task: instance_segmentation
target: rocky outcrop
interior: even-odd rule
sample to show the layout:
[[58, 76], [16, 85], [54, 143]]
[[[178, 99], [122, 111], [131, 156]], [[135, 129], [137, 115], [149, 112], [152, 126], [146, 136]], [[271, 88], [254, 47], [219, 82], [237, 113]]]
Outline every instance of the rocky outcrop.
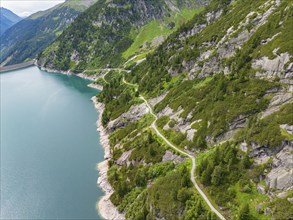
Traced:
[[176, 164], [180, 163], [185, 159], [179, 156], [180, 155], [173, 154], [170, 150], [166, 150], [165, 156], [164, 154], [162, 161], [164, 162], [167, 161], [172, 161]]
[[[176, 132], [180, 132], [184, 134], [186, 134], [186, 138], [188, 141], [192, 141], [195, 133], [197, 130], [192, 128], [192, 126], [193, 124], [201, 122], [201, 119], [193, 122], [190, 121], [192, 117], [192, 114], [190, 114], [185, 118], [180, 117], [181, 113], [185, 112], [184, 111], [180, 106], [176, 112], [175, 112], [168, 106], [160, 112], [158, 113], [158, 117], [165, 116], [169, 116], [170, 118], [170, 120], [174, 120], [176, 123], [174, 127], [172, 128], [176, 130]], [[169, 124], [167, 124], [162, 128], [165, 130], [171, 129], [170, 128]]]
[[252, 63], [252, 67], [255, 69], [259, 69], [261, 70], [256, 73], [256, 77], [263, 78], [273, 78], [278, 77], [283, 79], [292, 78], [293, 76], [293, 63], [288, 64], [290, 65], [286, 65], [290, 60], [291, 56], [287, 53], [283, 53], [274, 58], [275, 59], [270, 59], [267, 57], [263, 57], [257, 60], [256, 60]]
[[291, 145], [292, 146], [287, 146], [282, 149], [276, 156], [273, 160], [272, 165], [272, 169], [268, 174], [266, 178], [266, 184], [271, 188], [275, 188], [280, 190], [284, 190], [293, 189], [293, 146]]
[[121, 128], [126, 126], [129, 124], [139, 120], [145, 115], [149, 112], [149, 110], [145, 103], [135, 106], [132, 106], [128, 112], [124, 113], [116, 119], [108, 123], [107, 130], [110, 132], [112, 132], [119, 128]]
[[189, 37], [194, 36], [196, 34], [201, 32], [206, 26], [206, 24], [197, 24], [199, 25], [195, 25], [192, 29], [182, 33], [179, 35], [179, 39], [182, 41]]
[[[280, 0], [267, 2], [260, 6], [260, 10], [248, 13], [246, 17], [237, 25], [232, 26], [226, 30], [226, 34], [218, 41], [211, 41], [202, 43], [200, 47], [200, 56], [194, 60], [188, 61], [189, 65], [184, 65], [185, 61], [182, 62], [182, 68], [167, 68], [169, 73], [173, 76], [177, 76], [179, 71], [183, 72], [185, 71], [189, 72], [188, 78], [192, 80], [195, 78], [201, 78], [221, 73], [229, 74], [231, 72], [230, 67], [225, 65], [222, 61], [230, 58], [235, 55], [237, 50], [242, 48], [243, 44], [248, 41], [257, 30], [268, 21], [269, 16], [275, 11], [280, 4]], [[201, 32], [205, 28], [206, 24], [197, 24], [191, 29], [182, 33], [179, 37], [181, 41], [185, 39]], [[209, 24], [217, 20], [223, 12], [221, 11], [214, 11], [206, 14], [206, 23]], [[293, 64], [284, 70], [285, 78], [292, 77]], [[281, 65], [276, 69], [283, 67], [286, 61], [288, 53], [285, 55], [279, 55], [281, 56], [280, 60], [284, 60], [277, 65]], [[263, 73], [257, 73], [258, 78], [262, 74], [266, 76], [270, 75], [272, 73], [264, 71]], [[254, 67], [259, 67], [263, 60], [255, 61]], [[271, 39], [267, 39], [268, 42], [278, 35], [274, 35]], [[267, 61], [264, 66], [270, 65]]]
[[223, 11], [221, 10], [218, 11], [210, 12], [206, 14], [206, 19], [208, 24], [209, 24], [215, 21], [216, 20], [222, 15]]
[[240, 150], [246, 153], [248, 150], [248, 144], [245, 142], [244, 142], [240, 144]]
[[270, 103], [267, 109], [262, 113], [261, 114], [261, 118], [264, 118], [274, 113], [275, 112], [279, 111], [281, 107], [285, 104], [292, 103], [293, 101], [293, 93], [284, 91], [281, 91], [275, 95], [270, 101]]
[[250, 156], [254, 158], [256, 164], [260, 164], [268, 162], [272, 158], [271, 168], [270, 172], [266, 175], [265, 179], [267, 186], [271, 189], [276, 189], [285, 191], [286, 190], [293, 189], [293, 142], [287, 141], [283, 141], [281, 145], [275, 148], [271, 148], [266, 146], [260, 146], [252, 143], [252, 147], [250, 150]]
[[229, 129], [225, 132], [215, 137], [216, 138], [211, 137], [207, 137], [206, 141], [211, 145], [227, 141], [233, 138], [241, 128], [245, 128], [248, 122], [248, 116], [242, 115], [241, 115], [237, 117], [230, 123], [229, 124]]
[[128, 160], [131, 155], [131, 154], [133, 150], [129, 150], [129, 151], [124, 152], [116, 162], [116, 164], [121, 166], [127, 164], [128, 164]]
[[266, 194], [266, 191], [265, 186], [264, 186], [260, 184], [258, 184], [257, 187], [257, 191], [262, 194]]
[[239, 116], [233, 120], [234, 121], [229, 124], [229, 129], [232, 130], [239, 128], [244, 128], [246, 125], [248, 121], [248, 116], [241, 115]]
[[281, 127], [280, 128], [284, 129], [285, 130], [290, 134], [293, 135], [293, 125], [283, 124], [279, 126]]
[[165, 93], [164, 93], [161, 95], [157, 97], [153, 98], [149, 100], [149, 104], [154, 108], [156, 104], [157, 105], [159, 103], [167, 96], [168, 92], [167, 92]]
[[282, 141], [282, 142], [279, 146], [275, 147], [270, 147], [266, 145], [262, 146], [259, 145], [255, 143], [251, 143], [251, 148], [249, 149], [249, 153], [250, 157], [254, 158], [258, 158], [268, 156], [273, 156], [277, 154], [283, 149], [288, 146], [292, 148], [293, 146], [293, 142], [291, 141]]

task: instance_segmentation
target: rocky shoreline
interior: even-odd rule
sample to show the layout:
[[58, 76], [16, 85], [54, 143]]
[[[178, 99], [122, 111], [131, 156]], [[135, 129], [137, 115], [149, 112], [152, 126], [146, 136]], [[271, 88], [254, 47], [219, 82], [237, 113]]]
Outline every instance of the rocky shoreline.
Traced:
[[[70, 71], [64, 71], [51, 69], [42, 67], [37, 65], [42, 71], [57, 73], [61, 73], [67, 75], [75, 75], [81, 78], [93, 81], [97, 80], [95, 76], [90, 76], [83, 73], [76, 74]], [[93, 88], [99, 90], [103, 90], [103, 86], [98, 84], [92, 83], [88, 85], [88, 87]], [[35, 64], [36, 66], [36, 63]]]
[[97, 168], [99, 172], [100, 176], [97, 181], [97, 183], [102, 189], [105, 193], [105, 197], [104, 195], [98, 202], [96, 207], [97, 207], [101, 214], [103, 218], [111, 220], [124, 220], [125, 218], [123, 214], [121, 214], [113, 204], [110, 199], [111, 194], [115, 191], [114, 190], [108, 181], [107, 173], [109, 168], [108, 162], [111, 157], [109, 141], [109, 135], [105, 128], [102, 125], [102, 116], [104, 109], [104, 105], [103, 103], [99, 103], [96, 97], [93, 97], [92, 100], [96, 109], [99, 113], [99, 117], [97, 123], [97, 130], [99, 131], [100, 135], [100, 142], [102, 145], [104, 149], [104, 158], [105, 160], [97, 165]]
[[[95, 96], [91, 99], [95, 107], [95, 109], [99, 112], [99, 116], [97, 122], [97, 130], [100, 134], [100, 142], [104, 149], [104, 161], [96, 165], [99, 172], [100, 176], [97, 181], [97, 183], [101, 188], [105, 194], [101, 199], [97, 202], [96, 207], [99, 212], [104, 219], [111, 220], [124, 220], [125, 216], [117, 210], [117, 209], [113, 204], [110, 199], [110, 197], [114, 191], [114, 190], [108, 181], [107, 173], [109, 168], [108, 162], [111, 157], [109, 141], [109, 135], [105, 128], [102, 125], [102, 116], [104, 109], [104, 104], [99, 102]], [[48, 72], [60, 73], [68, 75], [76, 75], [84, 79], [95, 81], [97, 77], [86, 75], [82, 73], [78, 74], [75, 74], [69, 71], [63, 71], [51, 69], [46, 68], [38, 66], [41, 70]], [[99, 90], [103, 90], [103, 86], [96, 84], [92, 83], [87, 86]]]

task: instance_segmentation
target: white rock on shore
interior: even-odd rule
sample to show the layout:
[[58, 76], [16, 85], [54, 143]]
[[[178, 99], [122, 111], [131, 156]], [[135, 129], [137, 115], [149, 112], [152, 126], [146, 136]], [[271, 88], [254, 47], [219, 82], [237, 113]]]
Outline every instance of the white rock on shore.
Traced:
[[[81, 78], [93, 81], [94, 81], [98, 78], [96, 76], [88, 75], [87, 75], [83, 73], [77, 73], [79, 74], [74, 73], [69, 70], [68, 71], [56, 70], [48, 68], [47, 68], [40, 66], [36, 65], [43, 71], [54, 73], [61, 73], [67, 75], [75, 75]], [[90, 84], [89, 86], [93, 88], [96, 88], [91, 85], [97, 85], [95, 84]], [[99, 90], [101, 90], [100, 88]]]
[[96, 89], [102, 91], [103, 90], [103, 86], [98, 84], [92, 83], [88, 85], [88, 87]]
[[97, 122], [98, 132], [99, 130], [100, 136], [100, 141], [103, 147], [105, 152], [104, 155], [105, 160], [97, 165], [97, 166], [100, 176], [97, 181], [97, 183], [105, 193], [105, 197], [104, 195], [97, 204], [96, 207], [99, 211], [103, 218], [109, 220], [124, 220], [125, 216], [117, 210], [117, 209], [113, 204], [110, 199], [111, 194], [115, 191], [114, 190], [108, 181], [107, 174], [109, 168], [108, 163], [108, 161], [111, 157], [109, 141], [108, 136], [109, 136], [106, 130], [102, 125], [102, 114], [104, 110], [104, 104], [98, 102], [97, 98], [93, 96], [92, 100], [95, 106], [95, 107], [99, 113], [99, 118]]

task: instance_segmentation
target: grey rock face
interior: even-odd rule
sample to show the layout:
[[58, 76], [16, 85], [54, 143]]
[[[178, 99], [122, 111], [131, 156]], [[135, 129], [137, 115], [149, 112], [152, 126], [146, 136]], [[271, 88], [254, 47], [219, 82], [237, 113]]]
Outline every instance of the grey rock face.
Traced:
[[290, 92], [280, 92], [280, 93], [274, 96], [271, 100], [268, 108], [261, 114], [261, 118], [267, 117], [268, 116], [275, 112], [277, 112], [284, 104], [291, 103], [293, 102], [293, 94]]
[[183, 40], [189, 37], [193, 36], [198, 33], [202, 31], [206, 26], [206, 24], [198, 24], [200, 25], [196, 25], [190, 30], [181, 34], [180, 33], [179, 39], [182, 40]]
[[159, 103], [165, 98], [168, 93], [167, 91], [166, 93], [164, 93], [161, 95], [155, 98], [149, 100], [149, 104], [153, 107]]
[[273, 160], [272, 167], [272, 169], [268, 174], [266, 178], [266, 182], [269, 187], [278, 189], [283, 190], [293, 189], [293, 145], [289, 146], [291, 145], [284, 147], [276, 156]]
[[258, 184], [257, 187], [257, 191], [262, 194], [266, 194], [266, 191], [264, 186], [260, 184]]
[[[181, 119], [180, 114], [184, 111], [180, 106], [176, 112], [175, 112], [169, 107], [167, 107], [164, 109], [159, 113], [158, 112], [158, 117], [165, 116], [169, 116], [172, 121], [173, 119], [176, 123], [174, 127], [174, 130], [175, 128], [177, 132], [182, 132], [180, 133], [186, 134], [186, 139], [190, 141], [192, 141], [194, 136], [197, 131], [197, 130], [192, 128], [192, 126], [194, 123], [198, 123], [202, 121], [203, 120], [198, 120], [191, 123], [190, 120], [192, 118], [192, 114], [190, 113], [187, 118], [182, 118]], [[170, 129], [169, 124], [165, 125], [163, 129], [166, 130]]]
[[291, 63], [285, 70], [285, 66], [290, 59], [290, 57], [289, 53], [283, 53], [279, 55], [274, 59], [272, 59], [272, 60], [267, 57], [263, 57], [260, 59], [256, 60], [252, 63], [252, 67], [255, 69], [261, 69], [264, 71], [260, 71], [256, 73], [256, 76], [261, 78], [265, 77], [266, 78], [272, 78], [276, 77], [285, 78], [290, 78], [291, 75], [292, 77]]
[[251, 148], [249, 152], [250, 156], [251, 157], [256, 158], [268, 156], [273, 156], [277, 154], [283, 149], [288, 146], [288, 147], [293, 148], [293, 142], [287, 141], [283, 141], [281, 145], [277, 146], [278, 147], [271, 148], [265, 145], [266, 146], [261, 146], [255, 143], [251, 143]]
[[219, 58], [223, 59], [224, 58], [228, 58], [232, 57], [235, 53], [236, 49], [240, 48], [242, 44], [248, 40], [250, 36], [250, 34], [248, 30], [246, 30], [242, 32], [236, 37], [229, 39], [222, 47], [218, 49]]
[[245, 116], [241, 115], [237, 117], [233, 122], [229, 124], [229, 129], [232, 130], [239, 128], [244, 128], [246, 125], [248, 121], [248, 116]]
[[107, 130], [111, 132], [115, 131], [116, 129], [124, 127], [131, 123], [139, 120], [145, 115], [149, 112], [148, 108], [144, 102], [143, 104], [135, 106], [132, 106], [128, 112], [124, 113], [116, 119], [112, 121], [110, 121], [107, 127]]
[[127, 164], [129, 157], [130, 157], [133, 150], [129, 150], [129, 151], [124, 152], [116, 162], [116, 164], [120, 165], [121, 166]]
[[185, 159], [177, 155], [172, 153], [171, 151], [167, 150], [164, 156], [163, 155], [163, 160], [162, 160], [163, 162], [168, 161], [172, 161], [176, 164], [180, 163]]
[[221, 16], [223, 11], [221, 9], [220, 11], [216, 11], [207, 13], [206, 18], [206, 19], [208, 23], [209, 24], [216, 20]]

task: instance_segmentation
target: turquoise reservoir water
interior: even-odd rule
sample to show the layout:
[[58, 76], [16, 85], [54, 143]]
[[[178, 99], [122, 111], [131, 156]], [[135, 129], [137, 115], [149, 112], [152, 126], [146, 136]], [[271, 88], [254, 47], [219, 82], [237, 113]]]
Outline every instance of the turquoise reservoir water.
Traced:
[[99, 91], [86, 87], [89, 82], [74, 76], [68, 76], [60, 74], [42, 72], [36, 66], [16, 71], [1, 74], [1, 200], [1, 219], [100, 219], [96, 209], [96, 203], [103, 194], [96, 184], [98, 173], [95, 165], [103, 159], [103, 150], [99, 143], [99, 135], [96, 130], [96, 123], [98, 115], [90, 99]]

